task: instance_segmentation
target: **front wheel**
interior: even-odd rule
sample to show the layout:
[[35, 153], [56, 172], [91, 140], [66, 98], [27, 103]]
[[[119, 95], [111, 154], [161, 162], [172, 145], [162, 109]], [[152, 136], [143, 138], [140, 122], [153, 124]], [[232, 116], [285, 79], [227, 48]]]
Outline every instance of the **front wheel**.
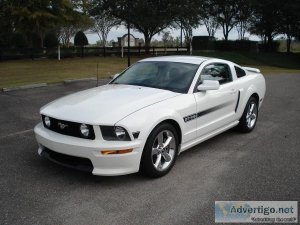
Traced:
[[252, 131], [255, 127], [257, 121], [258, 115], [258, 105], [257, 100], [253, 97], [251, 97], [248, 101], [242, 116], [238, 125], [238, 129], [242, 132], [247, 133]]
[[151, 133], [148, 138], [143, 151], [141, 162], [141, 172], [150, 177], [160, 177], [168, 173], [174, 165], [177, 157], [178, 151], [178, 146], [179, 144], [178, 139], [178, 135], [176, 131], [173, 126], [167, 123], [165, 123], [156, 127]]

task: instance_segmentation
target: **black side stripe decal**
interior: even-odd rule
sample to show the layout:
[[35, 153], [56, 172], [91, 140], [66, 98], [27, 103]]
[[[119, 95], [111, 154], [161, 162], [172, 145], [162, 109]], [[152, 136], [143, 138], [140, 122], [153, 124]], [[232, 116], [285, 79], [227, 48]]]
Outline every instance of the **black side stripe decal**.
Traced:
[[233, 102], [226, 102], [228, 103], [221, 104], [216, 106], [194, 114], [189, 115], [183, 118], [184, 122], [188, 122], [195, 119], [210, 113], [218, 110], [231, 104]]
[[239, 105], [240, 95], [240, 89], [238, 92], [238, 97], [235, 109], [235, 111], [236, 113]]

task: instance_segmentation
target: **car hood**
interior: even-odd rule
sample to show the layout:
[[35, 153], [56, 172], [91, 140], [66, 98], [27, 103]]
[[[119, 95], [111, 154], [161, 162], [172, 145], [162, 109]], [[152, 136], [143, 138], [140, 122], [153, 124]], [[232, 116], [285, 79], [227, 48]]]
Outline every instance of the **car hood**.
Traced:
[[136, 111], [156, 103], [176, 96], [181, 94], [165, 90], [131, 85], [109, 84], [103, 86], [90, 89], [66, 96], [56, 100], [48, 104], [41, 108], [41, 114], [49, 116], [57, 119], [81, 123], [85, 123], [93, 125], [113, 125], [120, 120], [130, 114]]

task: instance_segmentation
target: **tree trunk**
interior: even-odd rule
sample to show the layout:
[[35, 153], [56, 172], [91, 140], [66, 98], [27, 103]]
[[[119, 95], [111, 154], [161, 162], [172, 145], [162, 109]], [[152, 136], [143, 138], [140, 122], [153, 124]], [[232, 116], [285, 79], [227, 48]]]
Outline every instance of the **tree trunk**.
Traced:
[[148, 34], [144, 34], [145, 42], [145, 50], [146, 54], [149, 54], [150, 50], [150, 45], [151, 39], [149, 35]]
[[224, 34], [225, 41], [228, 41], [228, 33], [227, 32], [225, 33]]
[[43, 34], [40, 34], [40, 39], [41, 43], [39, 44], [41, 44], [41, 48], [45, 47], [44, 46], [44, 41]]
[[267, 47], [268, 45], [267, 50], [268, 52], [272, 52], [273, 51], [272, 47], [272, 43], [273, 39], [271, 34], [268, 34], [267, 37]]
[[270, 44], [272, 43], [273, 39], [271, 34], [267, 34], [267, 43]]
[[288, 34], [287, 39], [287, 43], [286, 41], [287, 45], [286, 48], [287, 46], [287, 53], [288, 53], [292, 52], [290, 51], [291, 47], [291, 38]]
[[225, 28], [223, 25], [223, 33], [225, 41], [228, 41], [228, 34], [229, 34], [227, 25], [225, 25]]

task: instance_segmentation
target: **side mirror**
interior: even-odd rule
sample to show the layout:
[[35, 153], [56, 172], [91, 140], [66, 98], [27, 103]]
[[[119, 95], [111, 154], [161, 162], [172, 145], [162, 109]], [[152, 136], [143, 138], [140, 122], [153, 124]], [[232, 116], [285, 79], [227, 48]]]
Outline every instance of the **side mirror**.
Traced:
[[218, 90], [220, 85], [219, 82], [220, 81], [210, 80], [203, 80], [202, 84], [200, 84], [197, 88], [198, 91], [216, 90]]
[[114, 75], [113, 74], [112, 79], [115, 79], [118, 75], [119, 77], [119, 73], [118, 73]]

